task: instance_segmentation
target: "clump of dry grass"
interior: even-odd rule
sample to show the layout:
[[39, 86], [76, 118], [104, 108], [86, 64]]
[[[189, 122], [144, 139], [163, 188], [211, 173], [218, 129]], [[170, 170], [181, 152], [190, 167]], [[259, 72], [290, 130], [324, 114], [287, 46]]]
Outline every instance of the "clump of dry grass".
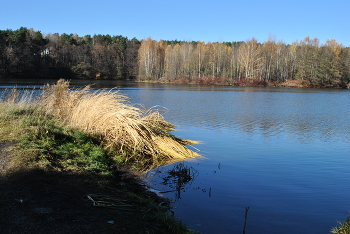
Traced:
[[124, 104], [127, 98], [114, 90], [106, 91], [108, 90], [89, 91], [89, 86], [79, 90], [69, 90], [69, 82], [61, 79], [55, 85], [46, 85], [43, 89], [43, 93], [40, 102], [46, 112], [62, 118], [70, 125], [79, 129], [84, 132], [96, 135], [101, 136], [105, 143], [105, 147], [123, 153], [127, 156], [127, 160], [132, 160], [153, 167], [165, 162], [182, 160], [198, 156], [198, 154], [190, 150], [183, 145], [188, 144], [192, 144], [197, 142], [182, 140], [177, 138], [168, 133], [174, 130], [173, 125], [168, 122], [157, 112], [148, 113], [131, 105]]

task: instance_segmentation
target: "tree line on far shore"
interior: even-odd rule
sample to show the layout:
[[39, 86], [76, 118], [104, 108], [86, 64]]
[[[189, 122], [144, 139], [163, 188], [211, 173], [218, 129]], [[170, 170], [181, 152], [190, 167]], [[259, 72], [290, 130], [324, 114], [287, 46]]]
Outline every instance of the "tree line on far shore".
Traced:
[[80, 37], [76, 34], [61, 34], [56, 33], [43, 36], [41, 32], [22, 27], [17, 30], [0, 30], [0, 75], [7, 77], [40, 77], [92, 79], [119, 79], [136, 78], [137, 74], [137, 56], [140, 43], [136, 38], [130, 40], [126, 37], [121, 36], [99, 35], [88, 35]]
[[184, 42], [168, 45], [163, 41], [155, 41], [150, 38], [142, 41], [138, 56], [139, 60], [139, 79], [152, 80], [163, 80], [169, 82], [178, 82], [212, 84], [237, 84], [266, 85], [270, 83], [282, 83], [288, 80], [296, 80], [311, 86], [348, 86], [350, 79], [350, 48], [343, 46], [334, 39], [330, 39], [322, 46], [316, 37], [315, 39], [307, 38], [287, 45], [281, 41], [276, 42], [273, 38], [269, 38], [262, 44], [253, 38], [243, 42], [223, 43], [208, 43], [200, 42], [194, 43]]
[[17, 30], [0, 30], [0, 74], [4, 77], [37, 77], [95, 79], [136, 79], [145, 81], [226, 85], [276, 85], [292, 80], [305, 86], [316, 87], [349, 87], [350, 81], [350, 47], [345, 47], [334, 39], [327, 40], [325, 44], [321, 44], [319, 39], [307, 37], [289, 44], [270, 38], [260, 44], [254, 37], [244, 42], [197, 42], [153, 40], [149, 38], [140, 41], [135, 38], [131, 39], [121, 36], [99, 35], [81, 37], [75, 34], [50, 34], [43, 36], [41, 32], [23, 27]]

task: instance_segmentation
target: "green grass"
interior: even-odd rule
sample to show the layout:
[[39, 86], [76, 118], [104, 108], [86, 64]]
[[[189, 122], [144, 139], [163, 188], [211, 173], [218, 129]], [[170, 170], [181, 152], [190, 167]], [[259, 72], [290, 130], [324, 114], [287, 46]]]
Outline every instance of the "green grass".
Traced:
[[343, 222], [338, 222], [338, 226], [333, 228], [332, 227], [331, 233], [340, 234], [350, 234], [350, 216]]
[[101, 140], [97, 137], [90, 134], [84, 133], [66, 125], [60, 119], [42, 112], [35, 106], [23, 106], [16, 104], [5, 104], [1, 103], [0, 108], [1, 113], [0, 118], [1, 133], [0, 134], [2, 141], [13, 141], [17, 143], [14, 153], [15, 167], [33, 167], [37, 166], [54, 169], [76, 171], [87, 171], [103, 173], [110, 173], [109, 166], [114, 163], [110, 156], [111, 152], [103, 149]]

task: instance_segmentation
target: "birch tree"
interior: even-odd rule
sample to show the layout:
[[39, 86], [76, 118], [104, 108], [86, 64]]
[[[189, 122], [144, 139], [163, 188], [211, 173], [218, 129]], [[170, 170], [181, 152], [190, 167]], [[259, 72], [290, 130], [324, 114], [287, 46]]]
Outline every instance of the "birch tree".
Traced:
[[138, 52], [139, 66], [139, 77], [142, 78], [146, 79], [151, 80], [155, 78], [155, 72], [156, 58], [157, 52], [156, 41], [152, 40], [151, 38], [147, 38], [147, 39], [142, 41]]
[[244, 72], [245, 76], [246, 79], [250, 79], [251, 80], [255, 78], [261, 78], [260, 74], [263, 63], [262, 62], [262, 53], [261, 45], [259, 45], [256, 39], [252, 38], [253, 39], [248, 40], [240, 46], [239, 51], [239, 62], [241, 67]]

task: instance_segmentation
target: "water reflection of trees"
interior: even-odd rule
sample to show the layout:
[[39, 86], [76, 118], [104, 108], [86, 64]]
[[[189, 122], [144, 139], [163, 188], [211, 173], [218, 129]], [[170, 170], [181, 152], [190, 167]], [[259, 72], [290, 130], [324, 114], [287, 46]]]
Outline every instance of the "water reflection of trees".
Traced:
[[161, 184], [166, 186], [171, 189], [169, 190], [163, 191], [160, 193], [168, 193], [175, 192], [175, 198], [177, 199], [181, 199], [181, 192], [184, 191], [186, 186], [190, 186], [191, 184], [199, 174], [198, 171], [191, 166], [190, 167], [185, 165], [183, 161], [174, 165], [172, 169], [166, 171], [165, 176], [161, 176], [161, 180], [162, 180]]
[[[271, 92], [267, 91], [253, 92], [196, 92], [196, 95], [190, 92], [181, 92], [182, 97], [176, 96], [176, 100], [192, 100], [179, 107], [175, 104], [171, 106], [163, 104], [172, 111], [169, 119], [181, 126], [192, 126], [216, 132], [225, 132], [235, 134], [245, 133], [250, 136], [261, 136], [266, 138], [287, 137], [303, 142], [318, 141], [330, 142], [342, 140], [348, 142], [350, 141], [349, 135], [350, 123], [348, 120], [348, 92], [335, 90], [325, 91], [306, 90], [304, 94], [298, 90], [293, 92], [288, 90], [278, 89], [281, 92]], [[174, 95], [174, 91], [168, 95]], [[180, 108], [178, 112], [176, 108]]]

